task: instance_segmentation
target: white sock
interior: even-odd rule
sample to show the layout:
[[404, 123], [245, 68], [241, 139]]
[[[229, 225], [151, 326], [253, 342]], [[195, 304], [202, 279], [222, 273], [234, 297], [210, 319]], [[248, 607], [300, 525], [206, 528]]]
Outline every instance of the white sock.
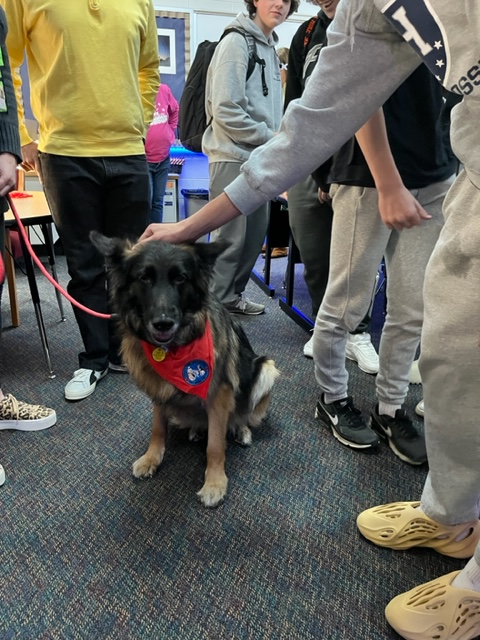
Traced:
[[[459, 534], [455, 539], [455, 541], [461, 541], [466, 538], [472, 533], [472, 529], [471, 527], [467, 527], [464, 531]], [[421, 504], [415, 509], [420, 511], [427, 517], [428, 517], [422, 509]], [[438, 539], [444, 539], [448, 537], [448, 534], [446, 534], [442, 536], [438, 536]]]
[[467, 589], [480, 592], [480, 567], [477, 563], [473, 556], [464, 568], [453, 581], [452, 586], [458, 588]]
[[339, 397], [335, 395], [324, 393], [323, 397], [325, 404], [327, 404], [328, 405], [341, 400], [346, 400], [347, 396], [343, 396]]
[[386, 415], [395, 418], [396, 411], [401, 408], [401, 405], [389, 404], [380, 401], [379, 404], [379, 409], [378, 411], [379, 415]]

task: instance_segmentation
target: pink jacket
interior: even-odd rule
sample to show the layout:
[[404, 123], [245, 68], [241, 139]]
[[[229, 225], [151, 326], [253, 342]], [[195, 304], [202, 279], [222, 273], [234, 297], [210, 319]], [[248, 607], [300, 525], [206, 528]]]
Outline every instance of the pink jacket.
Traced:
[[178, 124], [178, 118], [179, 106], [171, 91], [167, 85], [161, 83], [156, 97], [154, 114], [152, 122], [147, 133], [145, 149], [148, 162], [160, 162], [169, 156], [170, 148], [175, 138], [175, 131]]

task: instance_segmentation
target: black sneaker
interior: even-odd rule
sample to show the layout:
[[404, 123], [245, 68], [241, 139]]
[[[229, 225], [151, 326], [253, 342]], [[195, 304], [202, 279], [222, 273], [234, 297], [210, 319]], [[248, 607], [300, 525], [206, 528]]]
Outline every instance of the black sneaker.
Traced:
[[383, 439], [387, 440], [392, 451], [403, 461], [415, 465], [421, 465], [427, 461], [427, 456], [424, 436], [416, 429], [411, 420], [403, 409], [398, 409], [394, 418], [386, 415], [378, 415], [378, 403], [371, 412], [370, 425], [374, 431], [380, 435]]
[[373, 430], [365, 423], [359, 410], [353, 406], [352, 396], [327, 404], [324, 401], [323, 393], [316, 405], [315, 417], [317, 418], [331, 430], [335, 438], [345, 445], [350, 447], [362, 449], [374, 447], [379, 444], [379, 439]]

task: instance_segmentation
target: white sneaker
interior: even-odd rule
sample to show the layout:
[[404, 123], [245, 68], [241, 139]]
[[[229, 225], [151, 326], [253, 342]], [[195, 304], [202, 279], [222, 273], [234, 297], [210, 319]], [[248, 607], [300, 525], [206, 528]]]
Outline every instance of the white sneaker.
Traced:
[[423, 399], [416, 405], [415, 409], [415, 413], [420, 416], [423, 417], [424, 417], [424, 401]]
[[372, 344], [370, 334], [368, 333], [361, 333], [359, 334], [349, 334], [349, 335], [346, 347], [346, 356], [347, 358], [356, 362], [361, 370], [369, 374], [377, 374], [379, 370], [379, 357]]
[[252, 302], [248, 299], [242, 294], [234, 301], [230, 303], [225, 304], [226, 309], [231, 313], [247, 315], [258, 315], [263, 314], [265, 310], [265, 306], [261, 304]]
[[80, 369], [74, 372], [74, 375], [72, 379], [65, 387], [65, 398], [68, 400], [80, 400], [86, 398], [94, 392], [98, 381], [102, 379], [108, 372], [108, 368], [102, 371], [96, 371], [88, 369]]
[[313, 334], [312, 332], [312, 336], [306, 344], [304, 345], [303, 350], [304, 355], [309, 358], [313, 358]]
[[53, 409], [40, 405], [34, 405], [17, 400], [12, 394], [7, 394], [0, 403], [0, 430], [4, 430], [37, 431], [49, 428], [55, 424], [57, 419], [56, 413]]
[[422, 384], [422, 380], [421, 375], [419, 371], [418, 360], [415, 360], [412, 364], [412, 366], [409, 375], [409, 383], [412, 384]]
[[0, 486], [4, 484], [5, 482], [5, 472], [3, 467], [0, 463]]

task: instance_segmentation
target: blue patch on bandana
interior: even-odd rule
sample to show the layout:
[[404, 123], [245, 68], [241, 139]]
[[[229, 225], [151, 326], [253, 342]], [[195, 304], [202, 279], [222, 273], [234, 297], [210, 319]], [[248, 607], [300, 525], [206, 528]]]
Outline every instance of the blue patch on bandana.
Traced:
[[194, 360], [187, 363], [184, 367], [182, 372], [182, 376], [185, 382], [190, 385], [195, 386], [200, 384], [206, 381], [210, 374], [210, 370], [208, 365], [206, 361], [202, 360]]

